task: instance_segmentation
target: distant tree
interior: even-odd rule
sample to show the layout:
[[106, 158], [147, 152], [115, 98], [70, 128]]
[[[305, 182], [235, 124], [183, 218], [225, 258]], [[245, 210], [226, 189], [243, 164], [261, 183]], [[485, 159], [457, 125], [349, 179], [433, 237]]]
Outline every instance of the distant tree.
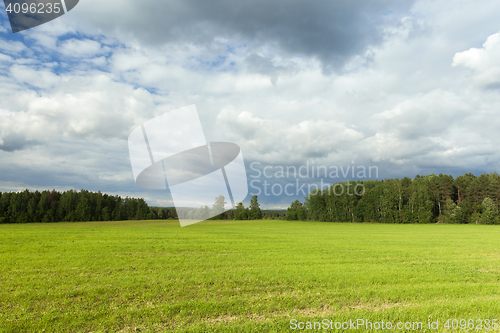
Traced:
[[290, 207], [287, 209], [286, 218], [288, 220], [297, 220], [297, 207], [302, 205], [303, 204], [298, 201], [300, 200], [295, 200], [295, 201], [291, 203]]
[[213, 210], [212, 215], [215, 216], [222, 214], [225, 210], [225, 204], [228, 202], [225, 202], [225, 199], [223, 195], [219, 195], [219, 196], [215, 198], [215, 202], [213, 206]]
[[237, 220], [247, 220], [248, 218], [248, 211], [241, 202], [239, 202], [236, 207], [234, 214], [234, 219]]
[[111, 219], [110, 216], [110, 211], [108, 207], [106, 205], [102, 210], [102, 217], [103, 221], [109, 221]]
[[493, 200], [489, 198], [485, 198], [482, 203], [483, 209], [483, 211], [480, 218], [480, 223], [483, 224], [498, 224], [499, 222], [499, 215], [495, 204]]
[[463, 217], [461, 207], [456, 205], [456, 203], [450, 198], [448, 198], [445, 203], [445, 213], [443, 217], [443, 222], [448, 223], [463, 223]]
[[262, 213], [260, 208], [260, 204], [258, 202], [257, 195], [253, 195], [251, 200], [250, 203], [248, 215], [249, 219], [255, 220], [256, 219], [262, 219]]
[[307, 219], [307, 215], [306, 210], [304, 206], [299, 200], [295, 200], [287, 210], [286, 215], [286, 219], [289, 220], [302, 220], [302, 221]]
[[[337, 214], [328, 214], [327, 204], [324, 192], [318, 189], [314, 189], [305, 199], [305, 203], [308, 208], [310, 215], [310, 220], [321, 221], [327, 221], [331, 220], [332, 215], [335, 217]], [[345, 211], [339, 209], [342, 204], [339, 199], [341, 197], [334, 193], [328, 196], [331, 200], [329, 202], [333, 208], [334, 207], [339, 208], [338, 212], [341, 212], [344, 216]], [[343, 221], [344, 217], [336, 220], [339, 221]]]
[[11, 221], [9, 213], [10, 197], [13, 193], [1, 193], [0, 200], [0, 223], [10, 223]]
[[207, 206], [203, 206], [199, 208], [194, 212], [193, 219], [200, 220], [205, 220], [209, 218], [210, 218], [211, 212], [209, 207]]
[[416, 177], [412, 182], [410, 189], [411, 193], [410, 199], [410, 203], [412, 215], [412, 223], [430, 223], [434, 221], [434, 204], [432, 191], [429, 184], [429, 177]]
[[89, 204], [89, 200], [85, 197], [77, 204], [75, 214], [75, 220], [78, 221], [90, 221], [91, 219], [91, 209]]

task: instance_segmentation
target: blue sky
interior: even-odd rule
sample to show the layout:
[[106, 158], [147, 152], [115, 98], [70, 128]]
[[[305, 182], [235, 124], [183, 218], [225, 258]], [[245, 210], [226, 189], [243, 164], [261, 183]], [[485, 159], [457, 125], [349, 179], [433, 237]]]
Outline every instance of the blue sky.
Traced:
[[[85, 189], [146, 198], [152, 205], [172, 205], [168, 192], [143, 190], [135, 185], [128, 154], [127, 137], [132, 130], [151, 118], [188, 105], [196, 104], [207, 140], [235, 142], [242, 148], [250, 182], [256, 173], [249, 166], [256, 161], [259, 168], [313, 165], [326, 167], [377, 166], [379, 179], [434, 173], [460, 174], [498, 171], [499, 167], [500, 43], [500, 3], [464, 1], [451, 7], [447, 1], [376, 1], [364, 3], [319, 1], [314, 3], [274, 1], [239, 4], [220, 0], [210, 6], [194, 1], [108, 1], [82, 0], [72, 11], [56, 20], [21, 33], [12, 34], [3, 6], [0, 10], [0, 191], [14, 191], [25, 189]], [[260, 199], [263, 207], [285, 207], [303, 195], [287, 196], [283, 194], [264, 196]], [[297, 180], [261, 176], [259, 181], [285, 185]], [[312, 184], [321, 180], [317, 177], [300, 180]], [[341, 179], [324, 179], [330, 183]]]

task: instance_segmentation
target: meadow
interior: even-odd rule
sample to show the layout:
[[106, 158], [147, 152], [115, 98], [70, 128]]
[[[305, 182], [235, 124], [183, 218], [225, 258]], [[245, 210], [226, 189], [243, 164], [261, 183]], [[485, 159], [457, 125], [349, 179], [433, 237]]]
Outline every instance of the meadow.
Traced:
[[[474, 319], [473, 331], [499, 331], [492, 326], [487, 330], [485, 320], [500, 319], [500, 227], [491, 225], [332, 223], [263, 220], [253, 221], [209, 221], [182, 228], [177, 221], [156, 221], [147, 221], [18, 224], [0, 225], [0, 332], [292, 332], [291, 323], [319, 322], [325, 319], [340, 323], [361, 319], [372, 322], [423, 322], [423, 329], [391, 330], [413, 332], [467, 331], [458, 326], [445, 328], [446, 319]], [[439, 329], [429, 329], [428, 322], [439, 323]]]

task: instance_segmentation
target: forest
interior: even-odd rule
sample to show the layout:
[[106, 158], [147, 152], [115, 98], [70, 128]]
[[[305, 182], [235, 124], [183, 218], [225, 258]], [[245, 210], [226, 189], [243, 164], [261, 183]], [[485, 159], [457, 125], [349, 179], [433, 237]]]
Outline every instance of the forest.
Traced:
[[[244, 207], [243, 203], [238, 203], [235, 209], [229, 210], [210, 219], [251, 220], [266, 218], [277, 219], [335, 222], [421, 223], [500, 224], [499, 204], [500, 198], [500, 176], [496, 172], [477, 176], [470, 173], [454, 178], [443, 174], [390, 179], [380, 180], [348, 181], [334, 184], [328, 188], [312, 190], [303, 203], [297, 200], [291, 203], [286, 212], [277, 210], [261, 210], [256, 194], [251, 199], [249, 207]], [[210, 208], [206, 206], [198, 208], [149, 207], [144, 199], [114, 196], [97, 192], [69, 190], [61, 193], [54, 190], [41, 192], [25, 190], [20, 192], [0, 192], [0, 223], [59, 222], [137, 220], [154, 219], [200, 218]]]
[[0, 192], [0, 223], [56, 222], [103, 221], [118, 220], [145, 219], [152, 216], [150, 209], [143, 199], [129, 198], [122, 198], [119, 196], [113, 196], [96, 192], [91, 192], [84, 190], [79, 191], [71, 190], [61, 193], [54, 190], [50, 191], [32, 191], [26, 190], [21, 192]]
[[[148, 206], [144, 199], [114, 196], [97, 192], [69, 190], [61, 193], [54, 190], [50, 191], [31, 191], [27, 189], [20, 192], [0, 192], [0, 223], [21, 223], [54, 222], [106, 221], [168, 219], [178, 219], [178, 213], [181, 218], [198, 219], [204, 219], [204, 213], [212, 208], [206, 206], [198, 208], [152, 207]], [[284, 212], [268, 211], [261, 211], [257, 196], [253, 196], [247, 209], [240, 202], [234, 210], [228, 210], [210, 219], [228, 219], [245, 220], [260, 219], [266, 216], [275, 217], [284, 217]]]
[[313, 190], [305, 199], [304, 203], [297, 201], [293, 202], [287, 210], [286, 219], [291, 220], [303, 220], [349, 222], [410, 223], [499, 224], [500, 176], [496, 173], [483, 174], [478, 177], [470, 173], [454, 178], [449, 175], [437, 175], [417, 176], [413, 178], [355, 181], [348, 181], [335, 184], [328, 188]]

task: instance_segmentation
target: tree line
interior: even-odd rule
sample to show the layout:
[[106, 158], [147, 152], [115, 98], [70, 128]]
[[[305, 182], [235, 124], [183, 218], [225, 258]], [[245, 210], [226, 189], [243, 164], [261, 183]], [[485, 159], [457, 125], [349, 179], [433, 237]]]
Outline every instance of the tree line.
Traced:
[[[436, 174], [411, 178], [377, 180], [349, 181], [334, 184], [328, 188], [312, 190], [303, 203], [297, 200], [292, 203], [286, 212], [261, 210], [256, 194], [252, 198], [248, 208], [239, 202], [234, 209], [222, 212], [210, 219], [251, 220], [266, 218], [285, 218], [289, 220], [305, 220], [343, 222], [420, 223], [453, 223], [500, 224], [500, 176], [496, 172], [491, 174], [483, 174], [478, 177], [470, 173], [454, 178], [450, 175]], [[25, 190], [21, 192], [0, 192], [0, 223], [104, 221], [123, 220], [196, 218], [205, 217], [207, 211], [222, 211], [226, 203], [223, 197], [215, 198], [214, 207], [201, 207], [197, 209], [165, 207], [149, 207], [144, 199], [114, 196], [97, 192], [69, 190], [61, 193], [54, 190], [41, 192]]]
[[122, 198], [118, 196], [107, 195], [100, 192], [92, 192], [84, 190], [79, 191], [71, 190], [60, 193], [54, 190], [50, 191], [33, 191], [26, 190], [21, 192], [0, 192], [0, 223], [56, 222], [100, 221], [121, 220], [136, 220], [149, 218], [154, 216], [147, 204], [143, 199], [131, 198]]
[[[114, 196], [97, 192], [68, 190], [62, 193], [54, 190], [50, 191], [31, 191], [27, 190], [20, 192], [0, 192], [0, 223], [66, 222], [103, 221], [158, 219], [178, 219], [178, 217], [190, 219], [205, 219], [216, 214], [210, 219], [227, 219], [246, 220], [261, 219], [263, 215], [256, 195], [252, 197], [249, 208], [245, 208], [240, 202], [235, 209], [224, 211], [225, 200], [223, 196], [216, 197], [213, 207], [204, 206], [197, 209], [168, 207], [149, 207], [144, 199]], [[272, 211], [270, 215], [276, 215]]]
[[447, 223], [500, 224], [499, 206], [500, 202], [500, 177], [496, 172], [491, 174], [483, 174], [478, 177], [470, 173], [460, 176], [455, 179], [451, 175], [435, 174], [424, 176], [419, 175], [413, 178], [355, 181], [348, 181], [335, 184], [328, 188], [313, 190], [306, 198], [304, 203], [297, 201], [293, 202], [287, 210], [286, 219], [291, 220], [304, 220], [346, 222], [416, 223]]
[[203, 206], [197, 209], [183, 208], [177, 209], [179, 218], [184, 219], [200, 219], [223, 220], [251, 220], [262, 219], [265, 213], [263, 213], [258, 202], [257, 195], [253, 195], [248, 208], [244, 207], [243, 203], [239, 202], [234, 209], [223, 211], [226, 204], [224, 196], [220, 195], [219, 197], [215, 198], [215, 202], [212, 208], [207, 206]]

